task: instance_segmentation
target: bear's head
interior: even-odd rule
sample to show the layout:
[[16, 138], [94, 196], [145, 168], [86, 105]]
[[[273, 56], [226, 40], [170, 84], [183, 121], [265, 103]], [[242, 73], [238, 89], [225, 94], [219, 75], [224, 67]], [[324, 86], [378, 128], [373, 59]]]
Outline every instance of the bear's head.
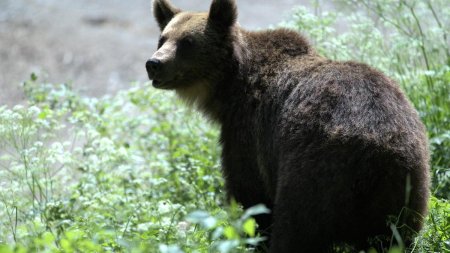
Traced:
[[206, 92], [205, 89], [224, 79], [232, 67], [233, 63], [239, 56], [238, 50], [239, 38], [239, 29], [236, 22], [237, 16], [237, 10], [235, 0], [213, 0], [208, 13], [197, 13], [181, 11], [166, 0], [153, 0], [153, 13], [160, 28], [161, 32], [157, 50], [147, 62], [146, 67], [149, 77], [153, 82], [155, 88], [176, 90], [180, 95], [192, 101], [203, 95], [197, 93]]

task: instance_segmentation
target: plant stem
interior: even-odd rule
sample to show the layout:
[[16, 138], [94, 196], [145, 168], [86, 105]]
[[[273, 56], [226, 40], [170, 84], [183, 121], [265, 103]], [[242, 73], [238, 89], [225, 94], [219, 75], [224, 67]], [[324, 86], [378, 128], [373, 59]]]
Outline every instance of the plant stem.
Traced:
[[450, 52], [447, 41], [448, 37], [447, 36], [447, 32], [445, 28], [443, 26], [437, 14], [430, 1], [428, 0], [427, 1], [427, 5], [431, 11], [436, 22], [441, 30], [442, 30], [444, 43], [442, 44], [444, 45], [447, 58], [447, 61], [449, 61], [450, 57]]
[[[425, 36], [420, 22], [415, 12], [414, 7], [415, 6], [409, 6], [407, 5], [410, 10], [413, 17], [419, 30], [421, 43], [420, 46], [424, 59], [426, 65], [426, 69], [431, 72], [431, 68], [425, 46]], [[427, 82], [430, 88], [433, 87], [433, 81], [428, 75], [426, 76]]]

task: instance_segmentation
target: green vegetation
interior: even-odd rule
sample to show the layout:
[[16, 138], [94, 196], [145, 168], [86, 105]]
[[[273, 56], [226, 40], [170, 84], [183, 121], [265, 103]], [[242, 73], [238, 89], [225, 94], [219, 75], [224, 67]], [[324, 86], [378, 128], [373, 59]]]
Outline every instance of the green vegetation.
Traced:
[[[39, 84], [34, 77], [23, 85], [32, 107], [0, 108], [2, 154], [1, 159], [2, 190], [0, 194], [1, 241], [16, 244], [31, 251], [95, 252], [110, 251], [154, 252], [209, 251], [228, 252], [232, 249], [243, 249], [243, 245], [249, 243], [256, 244], [259, 239], [255, 237], [255, 223], [250, 214], [266, 212], [265, 208], [257, 207], [244, 213], [235, 204], [224, 210], [223, 182], [220, 174], [217, 139], [217, 130], [206, 124], [198, 115], [188, 111], [171, 96], [157, 92], [147, 85], [137, 86], [114, 97], [97, 100], [78, 96], [65, 85]], [[69, 141], [59, 142], [61, 138]]]
[[[68, 85], [41, 84], [34, 75], [23, 87], [28, 99], [27, 105], [12, 108], [0, 107], [0, 252], [248, 252], [262, 239], [255, 232], [256, 224], [250, 215], [269, 211], [260, 206], [244, 211], [235, 204], [225, 205], [223, 181], [220, 172], [220, 149], [217, 142], [218, 130], [206, 122], [201, 116], [185, 107], [171, 94], [158, 92], [147, 84], [137, 84], [115, 96], [98, 99], [83, 97], [72, 91]], [[445, 0], [429, 1], [347, 0], [338, 2], [342, 10], [339, 14], [316, 11], [316, 15], [302, 8], [296, 9], [292, 19], [282, 25], [296, 29], [308, 35], [320, 53], [334, 59], [362, 61], [381, 69], [399, 82], [419, 112], [428, 130], [432, 154], [433, 195], [425, 228], [418, 237], [412, 252], [450, 252], [450, 51], [449, 47], [450, 7]], [[334, 28], [337, 21], [346, 25], [340, 33]], [[392, 248], [390, 252], [402, 252], [396, 248]]]

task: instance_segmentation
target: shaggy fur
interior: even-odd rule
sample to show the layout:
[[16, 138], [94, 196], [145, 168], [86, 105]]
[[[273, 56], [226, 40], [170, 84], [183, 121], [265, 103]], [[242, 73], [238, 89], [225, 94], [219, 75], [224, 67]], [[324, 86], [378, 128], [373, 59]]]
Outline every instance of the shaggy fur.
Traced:
[[209, 14], [182, 12], [172, 6], [165, 0], [154, 0], [154, 14], [162, 30], [160, 47], [151, 59], [160, 61], [158, 67], [147, 67], [150, 79], [154, 80], [154, 87], [176, 90], [181, 97], [194, 104], [221, 125], [222, 161], [227, 192], [246, 208], [262, 202], [272, 209], [272, 214], [256, 217], [261, 233], [270, 236], [269, 251], [273, 253], [294, 252], [327, 252], [334, 244], [345, 242], [361, 250], [369, 246], [368, 239], [376, 237], [387, 246], [392, 234], [389, 222], [395, 222], [406, 243], [410, 243], [422, 226], [429, 196], [429, 152], [424, 128], [417, 114], [396, 83], [378, 71], [361, 63], [332, 61], [317, 55], [305, 38], [295, 32], [282, 29], [257, 32], [245, 31], [236, 22], [237, 12], [234, 0], [213, 0]]

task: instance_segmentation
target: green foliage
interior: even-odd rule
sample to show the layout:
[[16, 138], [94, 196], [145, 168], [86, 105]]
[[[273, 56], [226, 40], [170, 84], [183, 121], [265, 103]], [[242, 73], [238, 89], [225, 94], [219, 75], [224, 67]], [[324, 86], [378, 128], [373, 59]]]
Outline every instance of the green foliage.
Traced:
[[[257, 233], [253, 215], [268, 212], [261, 205], [243, 212], [234, 202], [228, 208], [223, 191], [224, 187], [219, 164], [218, 129], [206, 122], [195, 112], [189, 110], [171, 95], [157, 91], [146, 84], [138, 84], [114, 96], [97, 99], [78, 95], [67, 85], [41, 84], [33, 74], [31, 80], [24, 83], [23, 88], [28, 99], [27, 106], [0, 107], [0, 252], [236, 252], [253, 252], [256, 245], [262, 240]], [[345, 60], [352, 59], [368, 63], [386, 72], [400, 83], [417, 109], [428, 130], [432, 154], [433, 188], [434, 192], [424, 230], [419, 235], [412, 252], [450, 252], [450, 148], [450, 68], [448, 34], [450, 8], [444, 0], [430, 1], [365, 1], [340, 0], [341, 13], [323, 13], [313, 14], [303, 8], [296, 9], [292, 20], [282, 25], [300, 30], [311, 38], [319, 52], [334, 59]], [[335, 24], [349, 24], [338, 33]], [[392, 247], [389, 252], [403, 252], [398, 248]]]
[[[157, 92], [146, 84], [136, 86], [115, 96], [96, 99], [81, 97], [75, 93], [66, 85], [39, 84], [35, 76], [23, 85], [31, 107], [18, 106], [11, 109], [0, 107], [1, 182], [0, 201], [0, 242], [18, 245], [15, 251], [81, 252], [216, 252], [227, 252], [244, 251], [244, 244], [256, 244], [260, 240], [255, 233], [256, 224], [253, 219], [236, 206], [226, 212], [223, 208], [224, 204], [223, 183], [219, 166], [219, 147], [217, 143], [218, 130], [202, 120], [199, 115], [188, 110], [171, 96]], [[209, 210], [201, 213], [213, 222], [213, 226], [204, 226], [194, 219], [199, 210]]]
[[430, 203], [430, 213], [424, 231], [417, 240], [419, 242], [416, 246], [418, 252], [450, 252], [450, 202], [447, 200], [438, 199], [433, 197]]

